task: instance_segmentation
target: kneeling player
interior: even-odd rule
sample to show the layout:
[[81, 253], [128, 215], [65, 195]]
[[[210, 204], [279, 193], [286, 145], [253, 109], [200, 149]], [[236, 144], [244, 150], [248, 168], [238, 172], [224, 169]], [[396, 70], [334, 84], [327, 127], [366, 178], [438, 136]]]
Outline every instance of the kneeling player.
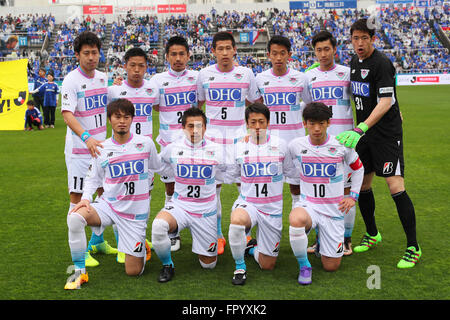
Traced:
[[[325, 104], [316, 102], [307, 105], [303, 112], [303, 123], [309, 134], [305, 137], [298, 138], [290, 142], [289, 151], [295, 164], [300, 170], [301, 188], [302, 192], [300, 200], [294, 207], [289, 217], [290, 226], [289, 231], [290, 242], [294, 254], [298, 261], [300, 269], [298, 283], [305, 285], [310, 284], [312, 280], [312, 269], [307, 256], [307, 248], [308, 240], [307, 235], [312, 228], [318, 227], [321, 241], [320, 250], [322, 264], [326, 271], [336, 271], [339, 267], [343, 253], [344, 231], [344, 217], [355, 204], [358, 197], [362, 182], [364, 170], [358, 155], [353, 149], [345, 147], [338, 142], [335, 137], [326, 133], [333, 113]], [[344, 197], [345, 166], [352, 168], [352, 180], [350, 197]]]
[[[240, 177], [241, 185], [239, 198], [234, 202], [229, 231], [229, 240], [231, 252], [236, 263], [236, 268], [232, 281], [235, 285], [244, 285], [247, 275], [244, 257], [246, 252], [250, 251], [261, 268], [270, 270], [274, 268], [278, 254], [282, 228], [283, 188], [284, 174], [295, 176], [295, 167], [291, 159], [287, 154], [287, 145], [285, 141], [277, 136], [267, 134], [267, 130], [270, 120], [270, 111], [263, 103], [255, 103], [248, 106], [245, 112], [245, 116], [247, 127], [250, 131], [249, 139], [244, 139], [236, 144], [236, 157], [231, 172], [228, 172], [232, 181]], [[246, 233], [258, 224], [258, 229], [256, 239], [258, 245], [251, 248], [251, 245], [255, 245], [255, 239], [250, 240], [247, 244]]]
[[[135, 276], [140, 275], [144, 269], [146, 256], [151, 252], [145, 245], [147, 222], [150, 210], [149, 203], [149, 170], [160, 173], [161, 163], [153, 141], [148, 137], [130, 134], [130, 129], [135, 112], [133, 104], [125, 99], [118, 99], [107, 106], [107, 115], [113, 130], [113, 136], [103, 142], [103, 146], [98, 157], [92, 159], [81, 200], [73, 209], [67, 217], [69, 244], [73, 262], [75, 266], [75, 276], [65, 284], [65, 289], [77, 289], [84, 283], [88, 281], [88, 275], [85, 269], [85, 260], [86, 242], [85, 227], [89, 224], [97, 235], [102, 233], [106, 226], [116, 224], [120, 240], [118, 250], [125, 253], [125, 270], [128, 275]], [[103, 185], [104, 193], [95, 202], [90, 203], [98, 185]]]
[[209, 140], [204, 140], [204, 133], [206, 129], [206, 116], [201, 109], [194, 107], [184, 111], [182, 118], [182, 126], [185, 136], [168, 145], [161, 154], [161, 159], [165, 167], [164, 171], [167, 176], [170, 170], [175, 179], [175, 190], [172, 198], [158, 214], [152, 224], [152, 240], [153, 248], [163, 265], [162, 269], [158, 278], [158, 282], [166, 282], [171, 280], [174, 275], [174, 264], [171, 257], [171, 243], [169, 235], [173, 235], [188, 227], [192, 235], [192, 251], [198, 255], [202, 268], [213, 269], [217, 262], [217, 208], [216, 179], [223, 180], [224, 164], [217, 159], [223, 159], [221, 146]]

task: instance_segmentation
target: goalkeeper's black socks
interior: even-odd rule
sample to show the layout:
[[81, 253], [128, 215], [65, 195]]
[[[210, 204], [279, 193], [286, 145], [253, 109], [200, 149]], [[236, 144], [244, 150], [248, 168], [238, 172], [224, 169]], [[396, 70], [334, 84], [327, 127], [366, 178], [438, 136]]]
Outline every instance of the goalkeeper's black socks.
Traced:
[[414, 246], [418, 251], [419, 249], [416, 237], [416, 227], [415, 212], [413, 204], [411, 200], [406, 191], [404, 191], [391, 195], [396, 205], [399, 217], [406, 235], [407, 241], [407, 247]]
[[366, 226], [367, 233], [371, 236], [377, 236], [378, 232], [375, 221], [375, 201], [372, 189], [367, 189], [369, 190], [360, 191], [359, 199], [358, 202], [361, 213]]

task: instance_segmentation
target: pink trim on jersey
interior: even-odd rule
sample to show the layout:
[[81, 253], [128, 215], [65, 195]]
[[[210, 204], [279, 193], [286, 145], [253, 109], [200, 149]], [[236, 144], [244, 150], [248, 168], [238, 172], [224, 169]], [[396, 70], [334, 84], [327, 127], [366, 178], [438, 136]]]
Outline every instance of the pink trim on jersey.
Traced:
[[139, 89], [143, 87], [145, 83], [145, 81], [142, 81], [142, 83], [139, 87], [135, 87], [130, 85], [127, 80], [124, 81], [125, 85], [126, 85], [130, 88], [135, 89]]
[[175, 93], [191, 91], [195, 91], [197, 88], [197, 86], [195, 85], [189, 85], [187, 86], [182, 86], [170, 88], [164, 89], [164, 93], [166, 94], [171, 93]]
[[303, 92], [304, 87], [268, 87], [264, 89], [264, 93], [281, 93], [286, 92], [290, 93], [295, 92], [293, 93], [299, 92]]
[[188, 71], [186, 69], [179, 75], [174, 74], [170, 68], [167, 72], [170, 76], [178, 78], [179, 77], [181, 77], [185, 75]]
[[148, 200], [149, 198], [149, 193], [143, 193], [145, 194], [133, 195], [120, 195], [115, 198], [120, 201], [120, 200], [125, 201], [137, 201]]
[[182, 124], [169, 124], [169, 130], [177, 130], [182, 129]]
[[272, 181], [272, 177], [249, 177], [241, 176], [241, 182], [246, 183], [271, 183]]
[[205, 181], [204, 179], [182, 178], [176, 176], [175, 179], [176, 182], [187, 185], [205, 185]]
[[153, 134], [147, 134], [144, 136], [150, 137], [152, 139], [153, 138]]
[[105, 113], [105, 107], [102, 107], [94, 109], [87, 111], [76, 111], [72, 114], [76, 117], [87, 117], [99, 114]]
[[273, 129], [280, 130], [296, 130], [304, 128], [302, 123], [298, 123], [296, 124], [270, 124], [269, 126], [269, 130], [275, 130]]
[[275, 77], [283, 77], [287, 75], [288, 73], [289, 75], [290, 69], [291, 68], [287, 68], [287, 72], [280, 76], [275, 74], [273, 71], [273, 68], [270, 69], [271, 74]]
[[325, 104], [326, 105], [331, 105], [335, 106], [337, 103], [337, 99], [317, 99], [319, 100], [315, 100], [315, 102], [320, 102]]
[[87, 131], [92, 135], [96, 135], [107, 131], [107, 129], [106, 125], [95, 129], [89, 130]]
[[107, 89], [106, 87], [104, 88], [100, 88], [88, 90], [85, 91], [85, 97], [87, 97], [100, 94], [105, 94], [107, 93]]
[[106, 178], [105, 181], [108, 184], [117, 184], [125, 182], [138, 181], [139, 179], [139, 174], [134, 174], [136, 175], [122, 176], [124, 177], [110, 178]]
[[134, 117], [132, 122], [147, 122], [147, 118], [149, 117], [146, 116], [136, 116]]
[[114, 208], [108, 201], [105, 201], [109, 206], [113, 212], [117, 214], [119, 216], [123, 218], [134, 220], [136, 216], [135, 214], [131, 214], [125, 213], [120, 212], [115, 209]]
[[230, 71], [226, 72], [220, 70], [217, 63], [216, 65], [215, 63], [215, 67], [218, 72], [223, 73], [229, 73], [234, 71], [235, 70], [235, 66], [233, 64], [233, 67]]
[[144, 160], [148, 158], [150, 154], [148, 151], [147, 153], [143, 153], [128, 155], [120, 156], [110, 159], [109, 162], [111, 164], [125, 161], [140, 160]]
[[328, 72], [333, 70], [337, 68], [337, 66], [335, 63], [332, 68], [328, 70], [322, 70], [320, 67], [320, 66], [317, 68], [319, 71], [324, 72]]
[[288, 105], [271, 105], [273, 106], [269, 106], [270, 111], [290, 111], [290, 107], [292, 106]]
[[262, 204], [271, 203], [275, 202], [282, 201], [283, 197], [283, 193], [279, 195], [270, 197], [262, 197], [264, 198], [258, 197], [246, 197], [245, 200], [249, 202]]
[[165, 141], [161, 138], [157, 141], [159, 145], [164, 147], [168, 146], [171, 142], [167, 142]]
[[[123, 145], [119, 143], [114, 139], [114, 134], [111, 138], [111, 140], [114, 144], [119, 145]], [[133, 135], [131, 132], [129, 139], [123, 144], [127, 144], [133, 137]]]
[[244, 163], [263, 162], [282, 162], [284, 161], [284, 157], [280, 156], [256, 156], [251, 157], [244, 157]]
[[90, 77], [82, 70], [80, 66], [77, 68], [77, 69], [81, 75], [85, 77], [86, 78], [91, 79], [95, 77], [95, 73], [94, 72], [94, 76]]
[[219, 138], [213, 137], [205, 136], [205, 138], [216, 143], [221, 144], [234, 144], [234, 139]]
[[302, 162], [310, 163], [308, 162], [317, 163], [339, 163], [343, 161], [343, 157], [316, 157], [302, 156]]
[[89, 149], [85, 148], [72, 148], [72, 154], [90, 154], [90, 153]]
[[178, 164], [186, 164], [205, 165], [218, 165], [218, 161], [214, 160], [199, 159], [187, 158], [179, 158], [177, 161]]
[[306, 196], [306, 200], [312, 203], [317, 204], [337, 204], [344, 199], [344, 196], [342, 196], [331, 198], [317, 198], [309, 196]]
[[209, 123], [210, 125], [229, 126], [241, 126], [245, 124], [245, 120], [244, 119], [240, 120], [228, 120], [214, 119], [210, 119]]
[[206, 104], [207, 106], [216, 107], [235, 107], [235, 101], [207, 101]]
[[300, 174], [300, 179], [305, 182], [310, 183], [321, 183], [326, 184], [330, 183], [330, 179], [329, 178], [313, 177], [309, 177], [305, 176], [302, 174]]
[[159, 106], [159, 112], [170, 112], [183, 111], [183, 112], [190, 108], [192, 106], [189, 104], [184, 104], [184, 105], [166, 106]]
[[132, 102], [133, 103], [154, 103], [156, 99], [157, 98], [137, 97], [127, 97], [126, 99]]
[[349, 124], [353, 125], [354, 123], [354, 122], [353, 118], [349, 119], [330, 119], [330, 124], [339, 125], [345, 125]]
[[328, 81], [323, 81], [315, 82], [312, 84], [312, 88], [322, 87], [331, 86], [342, 86], [347, 87], [350, 85], [350, 81], [336, 80], [326, 80]]
[[188, 202], [203, 203], [210, 202], [214, 200], [216, 196], [216, 194], [214, 194], [206, 198], [194, 198], [179, 196], [178, 195], [177, 200]]
[[249, 83], [245, 83], [227, 82], [217, 82], [213, 83], [210, 83], [209, 88], [249, 88], [250, 84]]

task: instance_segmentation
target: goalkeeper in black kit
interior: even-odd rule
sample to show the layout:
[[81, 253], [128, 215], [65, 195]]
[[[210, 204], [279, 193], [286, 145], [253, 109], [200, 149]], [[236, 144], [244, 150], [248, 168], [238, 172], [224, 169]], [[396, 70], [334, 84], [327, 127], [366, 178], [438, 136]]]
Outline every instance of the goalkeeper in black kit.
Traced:
[[340, 133], [336, 138], [343, 144], [348, 147], [356, 148], [365, 169], [364, 176], [359, 198], [359, 207], [366, 226], [366, 233], [363, 237], [360, 245], [354, 248], [355, 252], [365, 252], [374, 247], [381, 242], [382, 238], [375, 221], [375, 200], [371, 187], [374, 174], [385, 178], [395, 205], [406, 236], [407, 246], [406, 252], [397, 265], [398, 268], [413, 268], [423, 254], [416, 238], [416, 227], [414, 206], [405, 189], [404, 182], [404, 167], [402, 121], [396, 94], [395, 77], [395, 69], [391, 61], [382, 53], [374, 48], [375, 30], [366, 19], [360, 19], [351, 26], [351, 39], [355, 54], [350, 63], [351, 73], [350, 77], [358, 124], [355, 129]]

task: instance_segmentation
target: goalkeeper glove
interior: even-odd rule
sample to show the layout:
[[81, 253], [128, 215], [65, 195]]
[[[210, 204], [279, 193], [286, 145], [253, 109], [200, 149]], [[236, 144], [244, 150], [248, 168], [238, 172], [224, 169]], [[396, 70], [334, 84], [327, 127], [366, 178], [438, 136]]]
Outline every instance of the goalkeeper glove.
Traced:
[[345, 131], [337, 135], [336, 138], [340, 143], [345, 145], [346, 147], [355, 148], [359, 140], [365, 133], [368, 129], [368, 125], [363, 122], [361, 122], [357, 127], [352, 130], [348, 131]]
[[305, 72], [318, 67], [320, 66], [320, 63], [318, 62], [316, 62], [314, 63], [305, 70]]

